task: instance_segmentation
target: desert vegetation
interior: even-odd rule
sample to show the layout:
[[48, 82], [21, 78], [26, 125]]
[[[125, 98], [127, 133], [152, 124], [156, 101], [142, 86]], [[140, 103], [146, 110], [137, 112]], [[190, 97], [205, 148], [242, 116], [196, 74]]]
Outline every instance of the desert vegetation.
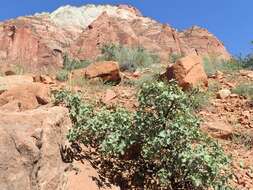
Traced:
[[80, 96], [66, 91], [60, 91], [55, 94], [55, 105], [62, 103], [69, 108], [70, 114], [74, 127], [69, 131], [68, 138], [71, 143], [83, 144], [92, 148], [94, 152], [98, 154], [98, 158], [100, 161], [99, 169], [107, 172], [104, 177], [113, 176], [117, 178], [115, 182], [123, 188], [160, 189], [205, 189], [211, 187], [214, 189], [230, 189], [227, 182], [229, 178], [227, 171], [229, 168], [229, 158], [224, 153], [221, 147], [214, 141], [208, 137], [199, 130], [199, 120], [191, 111], [192, 104], [187, 95], [177, 85], [173, 80], [167, 84], [162, 82], [144, 83], [138, 95], [139, 106], [136, 112], [132, 113], [123, 108], [108, 109], [104, 107], [94, 109], [92, 105], [82, 102]]
[[245, 69], [252, 70], [253, 68], [253, 55], [251, 54], [248, 55], [244, 57], [236, 57], [232, 58], [229, 60], [224, 60], [220, 59], [216, 56], [211, 56], [203, 58], [203, 62], [205, 71], [209, 77], [210, 76], [213, 75], [218, 71], [229, 74], [231, 74], [240, 70]]
[[240, 84], [233, 89], [232, 92], [233, 92], [240, 95], [248, 98], [252, 100], [253, 100], [253, 83], [242, 83]]
[[68, 80], [69, 72], [76, 69], [79, 69], [87, 67], [90, 63], [91, 65], [91, 61], [87, 60], [76, 60], [71, 58], [67, 55], [64, 55], [63, 68], [57, 72], [56, 76], [57, 80], [62, 81], [66, 81]]
[[183, 31], [178, 31], [169, 25], [165, 25], [143, 16], [133, 7], [124, 5], [116, 6], [99, 6], [89, 5], [81, 8], [68, 6], [61, 8], [52, 14], [46, 13], [14, 19], [0, 23], [0, 41], [6, 42], [0, 45], [0, 152], [0, 176], [0, 186], [12, 190], [33, 189], [81, 189], [96, 190], [100, 189], [113, 190], [117, 189], [126, 190], [251, 190], [253, 186], [253, 161], [252, 157], [253, 143], [253, 54], [242, 57], [232, 57], [220, 41], [207, 30], [196, 26]]
[[102, 55], [97, 58], [98, 60], [113, 61], [117, 61], [119, 64], [121, 70], [124, 71], [134, 71], [137, 69], [141, 69], [149, 67], [153, 64], [155, 63], [159, 63], [159, 56], [155, 54], [148, 51], [141, 47], [132, 48], [121, 45], [115, 44], [104, 44], [101, 48], [101, 54]]

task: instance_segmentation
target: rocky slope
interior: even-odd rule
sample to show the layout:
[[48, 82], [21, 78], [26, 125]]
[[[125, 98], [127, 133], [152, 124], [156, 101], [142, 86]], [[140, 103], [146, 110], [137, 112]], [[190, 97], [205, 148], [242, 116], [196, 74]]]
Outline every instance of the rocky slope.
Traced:
[[213, 35], [206, 30], [199, 27], [193, 27], [185, 31], [180, 32], [168, 25], [160, 23], [147, 17], [143, 17], [139, 11], [133, 7], [125, 5], [114, 6], [106, 5], [94, 6], [96, 5], [85, 5], [87, 6], [77, 7], [68, 6], [62, 7], [51, 13], [43, 13], [30, 16], [21, 17], [0, 23], [0, 63], [17, 65], [20, 64], [24, 67], [33, 71], [50, 68], [61, 67], [63, 62], [63, 57], [66, 53], [71, 56], [82, 60], [87, 59], [93, 59], [100, 53], [99, 48], [105, 43], [113, 42], [133, 46], [142, 46], [159, 54], [163, 60], [167, 60], [169, 54], [175, 53], [178, 54], [197, 54], [203, 56], [213, 54], [227, 60], [230, 56], [222, 43]]
[[[0, 77], [0, 157], [1, 161], [0, 166], [0, 190], [79, 190], [83, 189], [96, 190], [100, 189], [94, 178], [98, 178], [98, 174], [88, 161], [77, 162], [66, 159], [67, 155], [65, 146], [70, 146], [66, 136], [72, 125], [67, 108], [58, 106], [54, 106], [48, 102], [42, 99], [50, 101], [49, 90], [55, 88], [56, 82], [45, 76], [19, 75], [8, 76]], [[116, 190], [116, 187], [112, 186], [104, 189]], [[38, 78], [43, 79], [40, 83]]]

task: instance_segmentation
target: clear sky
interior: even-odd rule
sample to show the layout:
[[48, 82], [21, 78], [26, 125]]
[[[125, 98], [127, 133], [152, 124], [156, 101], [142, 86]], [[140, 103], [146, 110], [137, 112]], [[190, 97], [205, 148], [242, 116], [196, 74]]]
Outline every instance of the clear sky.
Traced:
[[51, 12], [60, 6], [68, 4], [73, 5], [95, 4], [130, 4], [138, 8], [144, 16], [148, 16], [163, 23], [168, 23], [174, 27], [179, 29], [183, 29], [194, 25], [198, 25], [206, 28], [217, 36], [225, 45], [230, 52], [235, 55], [243, 54], [244, 55], [253, 51], [253, 45], [250, 43], [253, 39], [253, 0], [172, 0], [117, 0], [89, 0], [91, 1], [83, 0], [2, 0], [0, 8], [0, 20], [3, 20], [20, 16], [33, 14], [37, 12]]

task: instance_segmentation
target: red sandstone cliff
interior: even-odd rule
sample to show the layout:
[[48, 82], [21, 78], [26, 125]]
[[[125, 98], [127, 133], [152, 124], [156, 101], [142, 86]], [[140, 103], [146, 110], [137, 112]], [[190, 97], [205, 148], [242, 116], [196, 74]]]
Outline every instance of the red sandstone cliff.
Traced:
[[47, 13], [39, 14], [32, 16], [21, 17], [0, 23], [0, 63], [5, 64], [19, 64], [32, 70], [36, 70], [53, 67], [61, 67], [63, 62], [63, 55], [67, 54], [79, 59], [93, 59], [100, 53], [99, 48], [105, 43], [119, 43], [131, 46], [142, 46], [159, 54], [164, 61], [170, 53], [184, 54], [197, 54], [203, 56], [214, 54], [227, 60], [230, 56], [222, 43], [213, 35], [206, 30], [199, 27], [193, 27], [185, 31], [179, 32], [168, 25], [161, 24], [147, 17], [143, 17], [137, 9], [126, 5], [114, 6], [105, 5], [101, 6], [88, 5], [80, 8], [68, 6], [60, 8], [51, 14]]

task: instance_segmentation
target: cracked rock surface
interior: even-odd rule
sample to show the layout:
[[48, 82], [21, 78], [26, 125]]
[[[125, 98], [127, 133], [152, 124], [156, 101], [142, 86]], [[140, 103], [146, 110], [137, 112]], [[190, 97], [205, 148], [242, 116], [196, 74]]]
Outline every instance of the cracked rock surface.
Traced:
[[71, 124], [67, 109], [60, 107], [54, 107], [50, 108], [43, 108], [21, 112], [0, 112], [0, 160], [1, 158], [0, 167], [0, 190], [49, 190], [64, 189], [64, 185], [66, 184], [66, 176], [64, 172], [68, 165], [62, 162], [59, 151], [59, 145], [66, 142], [65, 136]]

